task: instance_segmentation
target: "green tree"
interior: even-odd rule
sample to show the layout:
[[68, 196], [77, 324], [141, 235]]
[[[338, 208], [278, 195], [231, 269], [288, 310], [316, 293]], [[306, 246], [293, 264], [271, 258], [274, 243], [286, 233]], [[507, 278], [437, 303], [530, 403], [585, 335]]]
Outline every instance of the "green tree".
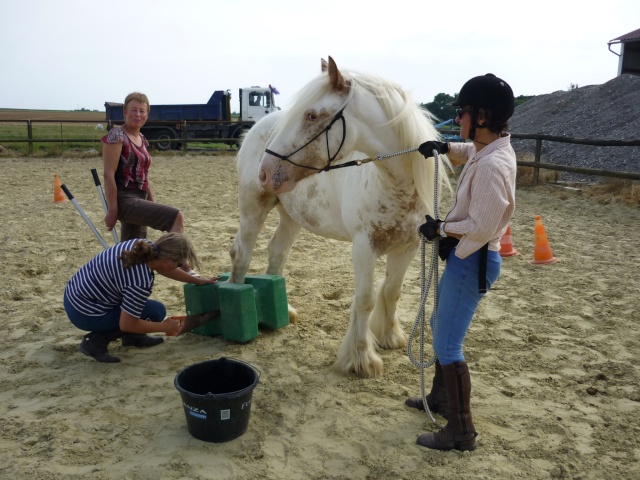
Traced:
[[[427, 110], [433, 114], [440, 122], [451, 119], [455, 119], [456, 115], [456, 107], [450, 106], [457, 98], [458, 94], [454, 94], [454, 96], [444, 93], [440, 93], [435, 96], [433, 101], [425, 104], [421, 102], [420, 107]], [[520, 95], [515, 98], [515, 108], [527, 101], [535, 97], [531, 95], [530, 96]], [[574, 88], [578, 88], [576, 84]]]
[[520, 95], [516, 97], [515, 98], [515, 107], [517, 107], [527, 101], [535, 97], [536, 96], [528, 96]]
[[456, 115], [455, 111], [456, 107], [451, 106], [457, 97], [457, 92], [454, 96], [444, 93], [439, 93], [434, 97], [433, 101], [426, 104], [419, 105], [433, 114], [439, 121], [443, 121], [454, 118]]

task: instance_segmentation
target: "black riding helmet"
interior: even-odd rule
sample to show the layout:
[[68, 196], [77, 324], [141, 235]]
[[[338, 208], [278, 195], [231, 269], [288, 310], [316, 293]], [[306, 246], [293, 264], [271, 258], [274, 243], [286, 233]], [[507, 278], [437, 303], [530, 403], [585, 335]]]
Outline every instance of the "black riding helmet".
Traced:
[[476, 109], [486, 109], [491, 110], [494, 120], [506, 122], [514, 113], [515, 104], [513, 92], [507, 82], [495, 76], [494, 74], [489, 73], [482, 76], [478, 76], [471, 79], [464, 84], [456, 100], [451, 105], [458, 106], [470, 105]]

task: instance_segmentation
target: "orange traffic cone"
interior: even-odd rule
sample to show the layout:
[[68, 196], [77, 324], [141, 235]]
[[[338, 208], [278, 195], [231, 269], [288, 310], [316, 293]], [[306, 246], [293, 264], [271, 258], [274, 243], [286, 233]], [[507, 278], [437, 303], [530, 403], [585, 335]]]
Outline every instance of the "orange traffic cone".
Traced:
[[64, 194], [64, 193], [61, 187], [61, 182], [59, 178], [58, 174], [54, 174], [54, 203], [58, 203], [67, 202], [68, 200]]
[[553, 256], [540, 215], [535, 216], [534, 231], [535, 238], [534, 249], [534, 259], [530, 262], [535, 265], [540, 264], [550, 264], [559, 260]]
[[508, 257], [519, 254], [519, 252], [513, 248], [512, 241], [511, 229], [509, 224], [505, 233], [500, 240], [500, 249], [499, 253], [501, 257]]

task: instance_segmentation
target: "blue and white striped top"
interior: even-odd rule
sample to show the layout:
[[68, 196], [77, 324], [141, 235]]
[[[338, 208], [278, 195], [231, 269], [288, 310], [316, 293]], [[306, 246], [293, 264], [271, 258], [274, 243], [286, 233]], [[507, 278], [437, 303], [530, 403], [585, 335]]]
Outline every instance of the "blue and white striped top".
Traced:
[[140, 318], [144, 307], [153, 287], [155, 275], [153, 270], [144, 263], [125, 269], [121, 259], [116, 258], [124, 251], [132, 249], [134, 244], [141, 239], [136, 239], [122, 242], [101, 252], [77, 271], [68, 282], [65, 288], [65, 294], [73, 306], [80, 312], [89, 316], [100, 316], [118, 306], [123, 310], [136, 318]]

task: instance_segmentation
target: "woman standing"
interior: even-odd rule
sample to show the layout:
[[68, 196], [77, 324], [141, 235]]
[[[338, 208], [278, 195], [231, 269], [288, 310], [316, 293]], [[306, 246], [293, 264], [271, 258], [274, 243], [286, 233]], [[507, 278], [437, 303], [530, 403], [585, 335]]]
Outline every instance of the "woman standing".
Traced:
[[[433, 150], [446, 154], [454, 165], [465, 164], [460, 176], [454, 205], [444, 221], [427, 216], [427, 221], [419, 229], [429, 242], [439, 237], [442, 256], [447, 263], [440, 279], [437, 317], [431, 319], [434, 351], [437, 357], [435, 374], [431, 391], [427, 397], [427, 404], [432, 411], [441, 412], [449, 422], [439, 432], [421, 434], [416, 441], [419, 445], [438, 450], [474, 450], [477, 445], [470, 407], [471, 383], [469, 369], [463, 353], [463, 342], [479, 302], [500, 274], [501, 258], [499, 254], [501, 237], [506, 231], [515, 207], [516, 157], [510, 142], [507, 122], [514, 112], [514, 97], [511, 87], [503, 80], [492, 74], [471, 78], [465, 83], [453, 105], [458, 107], [456, 121], [461, 125], [460, 136], [469, 142], [452, 144], [430, 141], [421, 145], [419, 150], [427, 158], [433, 156]], [[422, 398], [412, 396], [404, 402], [410, 407], [424, 409]], [[449, 252], [443, 252], [445, 245], [453, 247]]]
[[81, 352], [101, 362], [111, 363], [120, 362], [120, 358], [109, 354], [108, 343], [122, 337], [122, 346], [149, 347], [163, 343], [162, 337], [148, 336], [147, 333], [160, 332], [172, 335], [181, 334], [180, 321], [171, 319], [165, 320], [166, 308], [161, 302], [149, 299], [153, 286], [156, 272], [171, 279], [201, 285], [215, 283], [217, 278], [193, 277], [179, 268], [188, 261], [197, 266], [199, 261], [188, 239], [180, 233], [166, 233], [154, 243], [145, 239], [127, 240], [103, 251], [79, 269], [67, 283], [64, 293], [64, 307], [71, 322], [81, 330], [89, 331], [79, 346]]
[[[140, 131], [146, 122], [150, 111], [150, 105], [147, 96], [136, 91], [126, 96], [123, 108], [124, 114], [124, 125], [114, 127], [101, 140], [103, 144], [104, 177], [105, 195], [108, 209], [104, 221], [108, 230], [112, 230], [119, 219], [121, 223], [121, 241], [147, 237], [147, 226], [158, 230], [182, 233], [184, 229], [184, 219], [181, 211], [173, 207], [155, 202], [149, 178], [149, 169], [153, 160], [148, 151], [149, 143]], [[182, 268], [188, 272], [192, 269], [186, 262]]]

